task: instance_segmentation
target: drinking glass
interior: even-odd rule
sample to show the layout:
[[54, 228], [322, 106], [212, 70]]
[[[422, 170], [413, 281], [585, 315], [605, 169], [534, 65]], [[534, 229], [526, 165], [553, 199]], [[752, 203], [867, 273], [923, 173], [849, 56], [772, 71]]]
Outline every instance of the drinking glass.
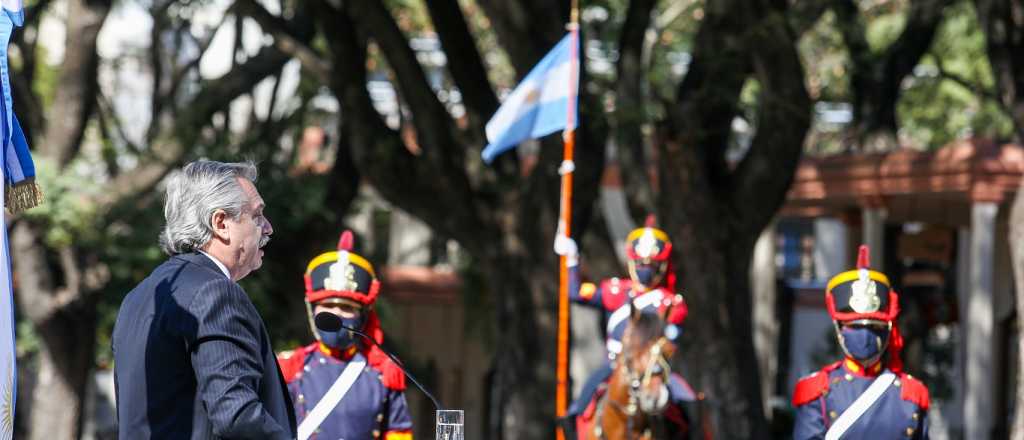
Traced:
[[464, 410], [436, 410], [437, 418], [436, 433], [435, 440], [464, 440]]

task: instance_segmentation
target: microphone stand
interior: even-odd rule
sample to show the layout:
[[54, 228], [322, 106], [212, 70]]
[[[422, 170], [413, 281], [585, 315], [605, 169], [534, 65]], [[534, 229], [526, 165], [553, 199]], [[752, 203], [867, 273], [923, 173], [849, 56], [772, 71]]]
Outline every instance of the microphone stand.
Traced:
[[314, 319], [316, 327], [322, 330], [327, 331], [336, 332], [342, 330], [346, 330], [358, 335], [378, 348], [389, 357], [402, 372], [409, 379], [428, 397], [438, 411], [445, 409], [432, 394], [409, 373], [404, 366], [394, 355], [377, 343], [373, 338], [359, 330], [344, 325], [339, 317], [331, 313], [325, 312], [321, 312], [316, 315]]

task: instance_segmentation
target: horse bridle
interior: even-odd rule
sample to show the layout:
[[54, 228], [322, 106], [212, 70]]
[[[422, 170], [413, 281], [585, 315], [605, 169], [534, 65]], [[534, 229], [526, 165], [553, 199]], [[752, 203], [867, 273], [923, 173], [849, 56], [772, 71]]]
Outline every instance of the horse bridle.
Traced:
[[[629, 401], [625, 407], [606, 396], [602, 400], [615, 410], [626, 416], [627, 421], [626, 434], [633, 432], [633, 419], [639, 408], [637, 394], [642, 387], [648, 385], [653, 377], [661, 376], [665, 384], [668, 385], [671, 368], [664, 352], [664, 345], [669, 341], [663, 336], [647, 350], [651, 357], [641, 376], [632, 369], [629, 360], [628, 353], [624, 350], [621, 358], [629, 384]], [[600, 417], [594, 423], [600, 428]], [[599, 432], [598, 436], [605, 439], [603, 432]], [[654, 413], [649, 416], [658, 417]]]

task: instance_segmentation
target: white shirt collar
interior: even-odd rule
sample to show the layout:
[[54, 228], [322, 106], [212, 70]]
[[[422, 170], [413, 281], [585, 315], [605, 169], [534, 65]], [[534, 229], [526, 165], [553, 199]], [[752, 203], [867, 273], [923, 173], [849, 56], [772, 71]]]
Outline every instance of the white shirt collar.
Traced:
[[217, 259], [211, 255], [201, 250], [196, 250], [200, 253], [204, 255], [213, 261], [221, 271], [227, 278], [231, 279], [230, 273], [224, 264]]

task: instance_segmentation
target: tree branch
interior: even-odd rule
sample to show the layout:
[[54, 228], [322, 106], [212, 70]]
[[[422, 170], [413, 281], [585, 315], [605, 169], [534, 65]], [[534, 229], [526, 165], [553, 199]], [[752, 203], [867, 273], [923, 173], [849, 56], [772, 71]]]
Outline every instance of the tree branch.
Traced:
[[751, 68], [747, 45], [750, 23], [746, 22], [740, 13], [745, 6], [729, 7], [727, 2], [707, 3], [704, 19], [695, 38], [693, 56], [688, 73], [678, 86], [676, 96], [676, 106], [668, 108], [672, 120], [680, 154], [694, 156], [689, 159], [691, 184], [712, 191], [729, 186], [729, 169], [725, 159], [725, 147], [731, 135], [731, 124], [738, 111], [738, 105], [743, 86]]
[[177, 43], [181, 44], [180, 38], [184, 36], [189, 38], [192, 44], [196, 46], [198, 53], [195, 57], [180, 65], [176, 64], [176, 58], [172, 59], [171, 77], [169, 81], [165, 81], [166, 90], [162, 90], [154, 98], [160, 102], [160, 113], [154, 113], [150, 118], [156, 123], [151, 123], [147, 130], [146, 137], [146, 144], [153, 144], [166, 126], [163, 120], [163, 112], [169, 109], [173, 117], [177, 114], [179, 109], [174, 105], [177, 101], [177, 95], [181, 85], [187, 83], [186, 76], [198, 69], [200, 62], [208, 50], [219, 28], [226, 22], [227, 14], [225, 14], [218, 23], [209, 30], [205, 38], [199, 39], [187, 28], [191, 26], [187, 22], [184, 27], [176, 30]]
[[951, 0], [912, 0], [908, 11], [906, 24], [900, 36], [881, 54], [872, 53], [866, 39], [858, 5], [852, 0], [841, 0], [835, 9], [841, 31], [851, 56], [851, 89], [855, 91], [854, 100], [854, 117], [857, 122], [860, 137], [879, 131], [895, 134], [898, 127], [895, 107], [901, 93], [900, 85], [905, 77], [910, 74], [930, 47], [942, 18], [945, 7], [950, 4]]
[[815, 25], [818, 21], [823, 13], [828, 10], [829, 6], [835, 0], [793, 0], [788, 11], [789, 22], [796, 35], [802, 35]]
[[139, 167], [114, 179], [110, 186], [111, 190], [103, 194], [97, 202], [103, 210], [121, 201], [151, 190], [172, 168], [177, 165], [197, 142], [203, 129], [209, 125], [215, 113], [228, 107], [233, 100], [248, 91], [265, 78], [279, 71], [290, 58], [274, 47], [264, 47], [260, 52], [219, 78], [201, 82], [199, 91], [191, 102], [184, 107], [190, 109], [176, 120], [174, 125], [152, 145], [148, 158], [139, 161]]
[[616, 97], [616, 113], [619, 129], [628, 132], [633, 144], [641, 144], [640, 125], [645, 122], [644, 101], [645, 92], [643, 88], [645, 73], [643, 59], [645, 58], [644, 49], [645, 36], [651, 23], [651, 16], [656, 0], [633, 0], [629, 3], [619, 42], [619, 59], [616, 64], [617, 77]]
[[974, 0], [979, 20], [985, 32], [986, 40], [986, 48], [1000, 102], [1007, 109], [1013, 121], [1018, 142], [1024, 142], [1024, 55], [1024, 7], [1020, 3], [1007, 0]]
[[[39, 38], [38, 25], [44, 12], [52, 2], [52, 0], [42, 0], [25, 10], [25, 21], [22, 31], [15, 31], [11, 38], [11, 43], [18, 47], [22, 59], [21, 70], [16, 74], [10, 75], [14, 107], [21, 116], [19, 120], [27, 139], [33, 140], [44, 125], [44, 117], [40, 98], [33, 89], [32, 85], [35, 75], [37, 55], [37, 49]], [[31, 41], [25, 40], [29, 33], [25, 31], [30, 28], [34, 30]]]
[[792, 170], [796, 168], [803, 149], [804, 139], [811, 122], [811, 101], [803, 82], [804, 74], [799, 56], [796, 51], [796, 38], [791, 34], [781, 13], [774, 11], [758, 23], [751, 35], [752, 48], [756, 44], [757, 50], [751, 51], [755, 76], [762, 86], [759, 101], [757, 129], [749, 150], [734, 171], [735, 190], [731, 198], [732, 212], [745, 218], [758, 220], [744, 222], [752, 228], [745, 232], [755, 238], [782, 204], [793, 177], [793, 173], [779, 174], [779, 170]]
[[661, 39], [666, 29], [682, 16], [693, 4], [697, 0], [673, 1], [665, 10], [658, 14], [653, 20], [653, 26], [650, 26], [645, 39], [643, 52], [644, 56], [644, 64], [649, 71], [652, 67], [654, 58], [652, 55], [657, 44]]
[[498, 107], [498, 100], [490, 84], [484, 64], [457, 0], [427, 0], [426, 4], [438, 36], [446, 53], [454, 56], [447, 57], [447, 67], [456, 85], [462, 93], [463, 101], [469, 113], [478, 121], [486, 121]]
[[[388, 200], [401, 201], [402, 208], [428, 223], [435, 231], [465, 243], [472, 243], [471, 239], [484, 223], [480, 220], [479, 207], [472, 203], [474, 197], [465, 179], [465, 171], [459, 171], [454, 179], [424, 162], [421, 158], [410, 153], [398, 133], [388, 127], [374, 107], [366, 86], [366, 43], [356, 32], [356, 24], [350, 16], [325, 4], [315, 13], [320, 28], [326, 37], [333, 59], [347, 61], [333, 64], [334, 72], [331, 87], [348, 119], [348, 144], [351, 148], [353, 159], [369, 182]], [[437, 206], [466, 207], [463, 209], [438, 210]]]
[[914, 68], [928, 51], [941, 22], [945, 8], [951, 4], [952, 0], [912, 0], [907, 15], [906, 25], [897, 40], [887, 48], [885, 55], [886, 71], [888, 75], [886, 79], [892, 88], [897, 89], [903, 78], [911, 74]]
[[465, 169], [466, 151], [454, 136], [455, 128], [450, 116], [431, 87], [422, 68], [401, 30], [382, 2], [348, 2], [348, 17], [360, 17], [358, 22], [366, 34], [374, 38], [395, 74], [397, 86], [412, 112], [412, 123], [415, 128], [416, 140], [428, 161], [419, 160], [418, 168], [435, 175], [434, 179], [444, 184], [444, 194], [452, 196], [453, 206], [477, 199]]
[[[163, 100], [173, 100], [188, 74], [199, 67], [201, 60], [208, 50], [216, 34], [214, 29], [205, 39], [199, 39], [187, 31], [186, 35], [193, 39], [193, 43], [197, 45], [198, 51], [197, 56], [188, 62], [176, 68], [172, 74], [172, 78], [167, 91], [162, 97]], [[222, 19], [220, 23], [218, 28], [226, 21]]]
[[[564, 24], [566, 23], [567, 9], [558, 14], [551, 14], [551, 3], [546, 1], [541, 8], [537, 10], [532, 0], [481, 0], [477, 2], [485, 12], [502, 46], [508, 53], [518, 78], [524, 77], [529, 71], [559, 40], [565, 33]], [[567, 2], [556, 2], [564, 8]]]
[[935, 61], [939, 79], [950, 81], [965, 89], [978, 97], [992, 101], [1008, 116], [1013, 117], [1012, 111], [1000, 98], [996, 91], [985, 88], [980, 82], [972, 81], [956, 73], [950, 71], [946, 69], [941, 57], [935, 54], [930, 55]]
[[168, 22], [167, 11], [172, 2], [167, 1], [161, 4], [156, 4], [151, 7], [150, 15], [153, 21], [150, 37], [149, 59], [152, 76], [151, 111], [152, 122], [147, 131], [147, 139], [151, 139], [160, 126], [159, 119], [166, 101], [164, 97], [164, 90], [166, 86], [164, 81], [165, 67], [163, 61], [164, 56], [163, 45], [163, 34], [167, 28]]
[[439, 101], [406, 38], [382, 2], [347, 2], [350, 17], [359, 17], [358, 25], [362, 26], [366, 33], [374, 38], [395, 74], [397, 86], [413, 114], [413, 122], [417, 129], [418, 140], [421, 145], [426, 144], [425, 150], [430, 154], [429, 149], [436, 149], [433, 154], [452, 155], [463, 156], [453, 147], [457, 144], [451, 141], [450, 130], [446, 129], [452, 124], [445, 107]]
[[330, 70], [330, 64], [323, 57], [307, 44], [308, 38], [304, 38], [296, 34], [289, 22], [272, 14], [256, 1], [252, 0], [237, 0], [234, 7], [237, 13], [253, 19], [262, 27], [264, 31], [273, 36], [275, 46], [284, 53], [294, 57], [321, 82], [329, 84]]
[[13, 269], [18, 280], [16, 292], [20, 310], [33, 322], [40, 322], [50, 315], [54, 309], [51, 296], [47, 293], [53, 292], [55, 287], [52, 272], [48, 266], [46, 259], [44, 246], [39, 245], [42, 239], [38, 232], [25, 220], [14, 222], [11, 229], [11, 239], [10, 243], [12, 252], [17, 258], [12, 259]]
[[47, 119], [48, 123], [43, 141], [39, 148], [48, 156], [54, 159], [61, 169], [70, 162], [79, 149], [86, 125], [95, 107], [95, 95], [98, 89], [97, 72], [99, 58], [96, 48], [98, 34], [111, 6], [111, 0], [95, 1], [71, 0], [69, 7], [65, 56], [62, 64], [54, 100], [62, 105], [53, 106]]
[[118, 139], [125, 144], [132, 153], [139, 154], [142, 150], [139, 145], [132, 141], [124, 130], [124, 125], [118, 116], [115, 108], [112, 102], [104, 93], [100, 92], [97, 94], [98, 108], [97, 112], [99, 116], [105, 118], [110, 121], [108, 125], [113, 127], [118, 135]]
[[617, 77], [614, 85], [616, 98], [614, 116], [616, 128], [616, 142], [619, 153], [618, 159], [625, 177], [631, 183], [626, 187], [635, 188], [641, 205], [649, 208], [653, 206], [653, 194], [648, 183], [647, 162], [645, 151], [646, 142], [642, 132], [642, 126], [649, 121], [646, 112], [647, 96], [646, 83], [646, 62], [651, 46], [646, 44], [648, 31], [652, 24], [652, 14], [657, 0], [633, 0], [629, 2], [618, 45], [619, 49], [619, 58], [616, 64]]
[[66, 246], [58, 249], [59, 260], [62, 273], [64, 276], [64, 286], [57, 290], [56, 294], [52, 299], [52, 308], [59, 310], [64, 308], [78, 299], [81, 293], [82, 275], [75, 251], [70, 247]]

